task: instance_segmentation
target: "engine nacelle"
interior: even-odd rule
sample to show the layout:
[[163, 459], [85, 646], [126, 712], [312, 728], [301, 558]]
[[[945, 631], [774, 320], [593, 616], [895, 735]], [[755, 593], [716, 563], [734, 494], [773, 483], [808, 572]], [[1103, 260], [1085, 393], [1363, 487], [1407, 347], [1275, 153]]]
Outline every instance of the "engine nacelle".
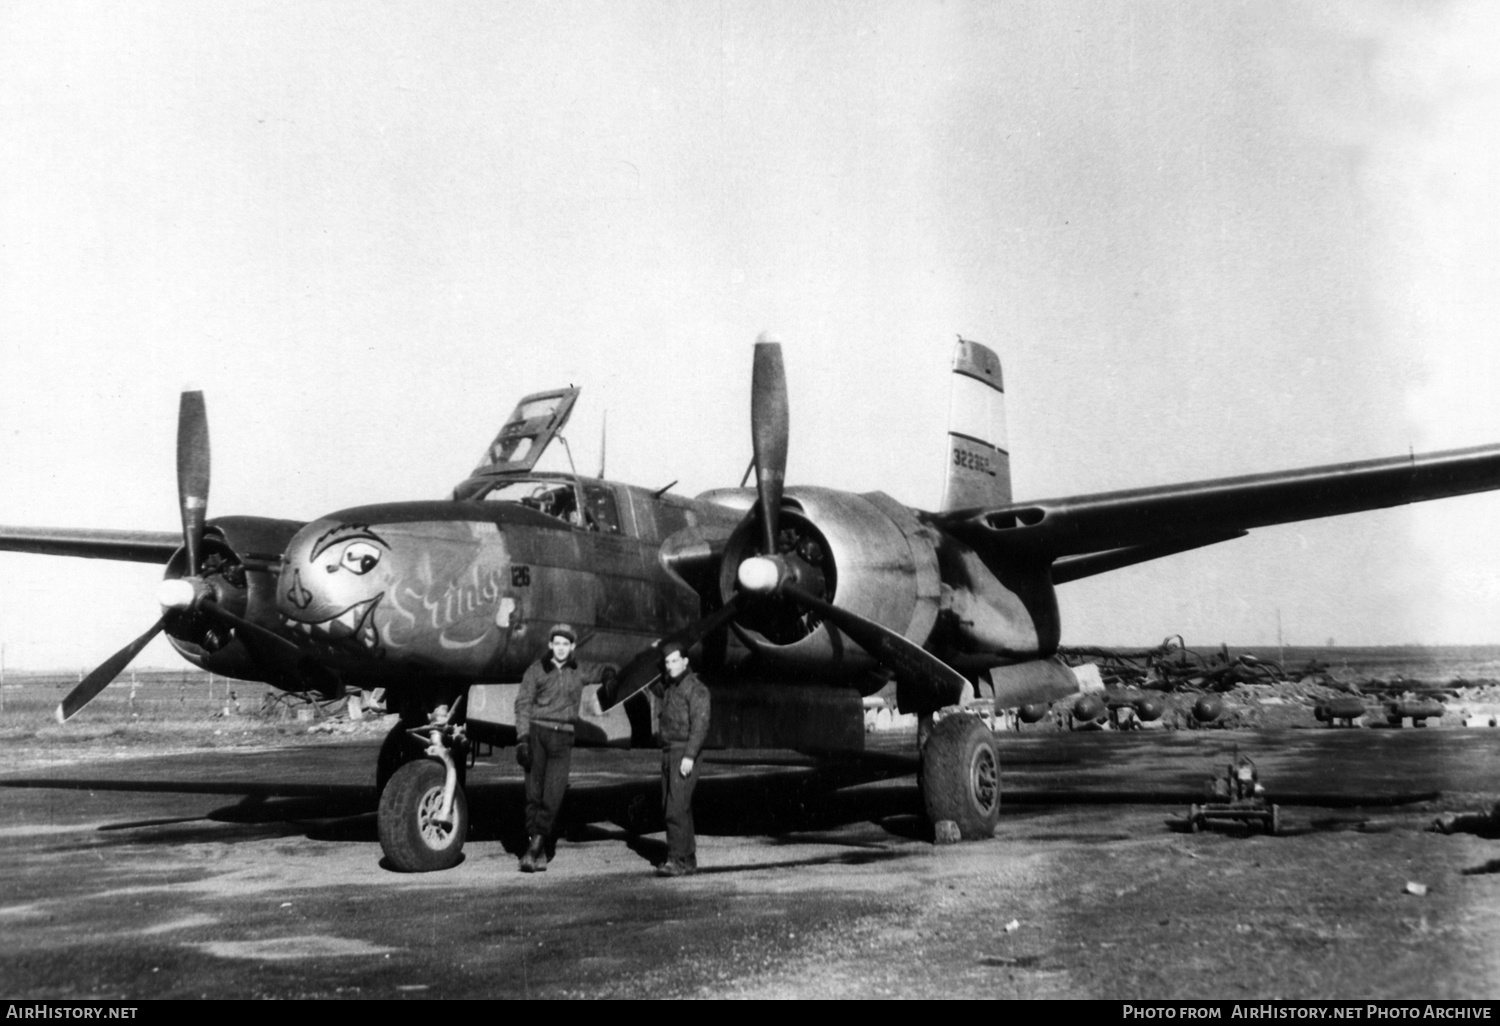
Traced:
[[[273, 630], [277, 629], [276, 588], [281, 554], [300, 526], [299, 522], [256, 517], [230, 516], [211, 520], [206, 527], [202, 557], [204, 582], [214, 589], [217, 602], [232, 613]], [[186, 661], [217, 675], [299, 689], [308, 684], [292, 675], [292, 667], [267, 664], [221, 624], [204, 616], [191, 614], [167, 630], [168, 640]], [[186, 574], [186, 550], [180, 548], [168, 563], [165, 575], [169, 580]]]
[[[883, 493], [854, 494], [816, 487], [796, 487], [785, 490], [779, 521], [778, 552], [794, 574], [798, 586], [922, 645], [929, 637], [938, 617], [941, 588], [936, 533], [918, 520], [914, 513]], [[745, 645], [780, 672], [842, 678], [869, 674], [879, 667], [861, 648], [810, 610], [802, 609], [780, 595], [746, 597], [732, 628]], [[742, 561], [758, 554], [761, 527], [757, 518], [748, 518], [727, 541], [719, 585], [726, 600], [735, 593], [735, 576]]]

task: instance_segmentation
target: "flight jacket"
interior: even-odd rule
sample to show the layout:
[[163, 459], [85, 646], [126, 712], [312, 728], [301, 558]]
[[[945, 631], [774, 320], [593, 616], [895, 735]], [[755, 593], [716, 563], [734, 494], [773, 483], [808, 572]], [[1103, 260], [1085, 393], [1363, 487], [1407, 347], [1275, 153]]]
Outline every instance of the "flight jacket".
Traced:
[[609, 664], [581, 663], [573, 657], [559, 667], [549, 654], [530, 665], [524, 673], [515, 703], [516, 728], [518, 741], [525, 741], [532, 723], [572, 733], [574, 729], [574, 722], [579, 716], [582, 690], [585, 685], [600, 683], [615, 669]]
[[707, 738], [710, 719], [710, 696], [707, 687], [689, 670], [675, 681], [665, 679], [653, 687], [661, 699], [659, 714], [659, 731], [663, 749], [685, 747], [684, 757], [696, 760]]

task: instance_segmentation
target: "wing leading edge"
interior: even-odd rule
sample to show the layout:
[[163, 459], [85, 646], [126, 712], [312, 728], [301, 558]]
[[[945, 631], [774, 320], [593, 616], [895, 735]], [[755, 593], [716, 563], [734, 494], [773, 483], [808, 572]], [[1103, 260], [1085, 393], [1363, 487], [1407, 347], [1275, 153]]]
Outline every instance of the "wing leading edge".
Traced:
[[162, 532], [100, 529], [56, 529], [0, 526], [0, 551], [10, 551], [134, 562], [165, 564], [183, 543], [181, 532]]
[[932, 515], [933, 522], [982, 551], [988, 549], [1018, 558], [1051, 562], [1054, 584], [1238, 537], [1255, 528], [1500, 489], [1500, 444], [1471, 448], [1038, 501]]

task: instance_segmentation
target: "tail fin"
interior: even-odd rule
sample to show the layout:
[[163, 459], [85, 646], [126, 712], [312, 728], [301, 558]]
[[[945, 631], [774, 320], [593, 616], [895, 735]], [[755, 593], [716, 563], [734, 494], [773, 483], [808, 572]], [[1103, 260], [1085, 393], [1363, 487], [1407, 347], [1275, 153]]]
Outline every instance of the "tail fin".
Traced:
[[1005, 505], [1012, 501], [1004, 393], [1000, 361], [987, 346], [960, 338], [953, 359], [948, 453], [942, 511]]

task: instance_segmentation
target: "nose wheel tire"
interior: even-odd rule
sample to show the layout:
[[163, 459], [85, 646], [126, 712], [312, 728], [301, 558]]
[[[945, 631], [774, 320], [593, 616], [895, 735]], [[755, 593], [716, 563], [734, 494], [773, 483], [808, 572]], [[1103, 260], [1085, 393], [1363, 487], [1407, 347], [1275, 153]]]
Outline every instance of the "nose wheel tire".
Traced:
[[392, 868], [402, 872], [427, 872], [451, 868], [460, 860], [469, 825], [467, 802], [462, 786], [455, 790], [451, 820], [441, 819], [446, 771], [440, 763], [431, 759], [421, 759], [403, 764], [395, 771], [381, 795], [378, 814], [378, 831], [382, 848]]
[[377, 795], [382, 795], [397, 769], [424, 754], [421, 745], [413, 739], [405, 722], [400, 722], [391, 728], [382, 744], [377, 758], [375, 780]]
[[966, 840], [990, 838], [998, 824], [1001, 790], [999, 753], [993, 735], [978, 717], [960, 714], [949, 716], [934, 724], [921, 753], [921, 782], [925, 808], [932, 824], [950, 821], [957, 824], [961, 837]]

